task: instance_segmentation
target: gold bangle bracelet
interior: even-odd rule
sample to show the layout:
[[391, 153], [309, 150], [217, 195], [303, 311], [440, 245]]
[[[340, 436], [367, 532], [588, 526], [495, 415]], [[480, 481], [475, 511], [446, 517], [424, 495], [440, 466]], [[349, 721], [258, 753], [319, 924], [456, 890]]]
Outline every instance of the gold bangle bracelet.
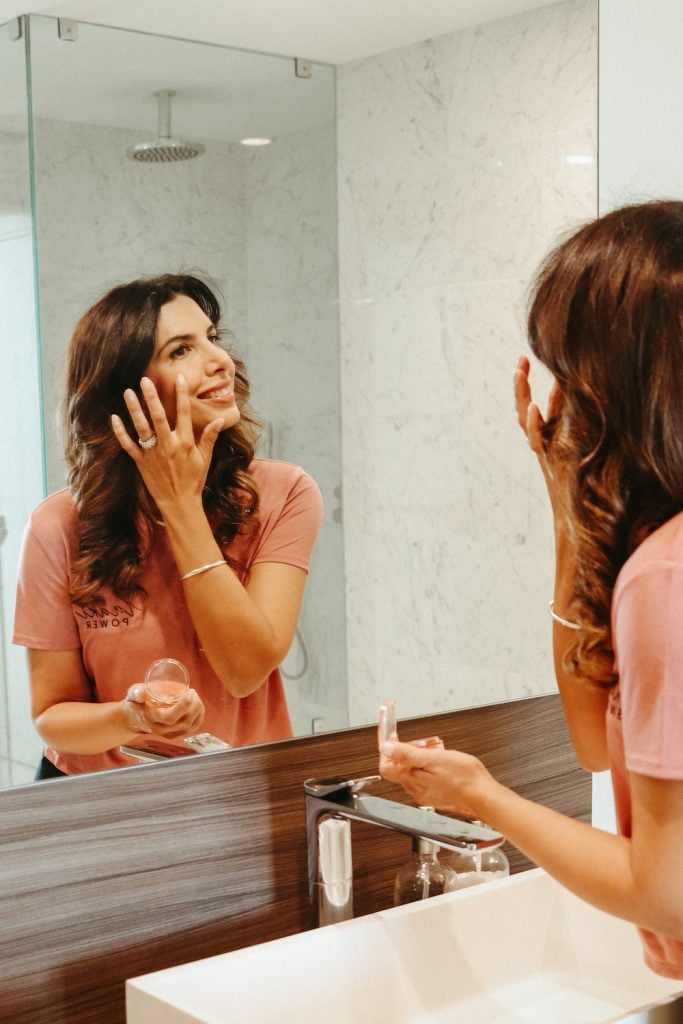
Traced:
[[552, 619], [559, 624], [567, 628], [577, 630], [582, 628], [580, 624], [566, 619], [554, 612], [554, 601], [550, 600], [548, 607], [549, 613]]

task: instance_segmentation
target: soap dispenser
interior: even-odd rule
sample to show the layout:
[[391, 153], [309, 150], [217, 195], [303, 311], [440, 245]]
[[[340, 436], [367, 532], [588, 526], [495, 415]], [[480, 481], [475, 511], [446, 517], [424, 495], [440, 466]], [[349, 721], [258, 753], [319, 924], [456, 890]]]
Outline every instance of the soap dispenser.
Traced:
[[506, 856], [500, 848], [495, 848], [486, 850], [476, 851], [449, 852], [444, 859], [444, 866], [454, 872], [457, 878], [457, 888], [464, 888], [495, 880], [509, 875], [509, 862]]
[[438, 844], [416, 836], [413, 840], [413, 856], [411, 862], [397, 872], [394, 890], [394, 905], [397, 906], [414, 902], [447, 892], [452, 891], [458, 887], [456, 874], [438, 860]]

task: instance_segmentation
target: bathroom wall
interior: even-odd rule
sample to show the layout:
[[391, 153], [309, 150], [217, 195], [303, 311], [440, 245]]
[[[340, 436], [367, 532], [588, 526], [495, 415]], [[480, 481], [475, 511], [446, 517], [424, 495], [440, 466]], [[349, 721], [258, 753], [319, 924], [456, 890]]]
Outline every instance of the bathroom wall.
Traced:
[[[511, 385], [517, 355], [526, 350], [523, 320], [526, 290], [537, 263], [559, 233], [596, 214], [597, 0], [571, 0], [345, 65], [338, 69], [340, 281], [349, 700], [351, 724], [375, 718], [378, 691], [397, 700], [401, 715], [480, 704], [553, 689], [547, 606], [552, 587], [553, 557], [550, 514], [540, 475], [515, 421]], [[547, 394], [548, 380], [535, 368], [532, 379], [537, 397]]]
[[247, 152], [245, 161], [246, 277], [249, 345], [248, 366], [257, 405], [269, 423], [263, 451], [271, 456], [302, 463], [319, 482], [325, 498], [325, 523], [307, 586], [305, 607], [316, 610], [304, 619], [282, 668], [296, 734], [344, 727], [348, 724], [343, 571], [343, 533], [341, 517], [341, 463], [336, 195], [336, 132], [334, 123], [312, 132], [301, 132], [275, 140], [271, 146]]
[[646, 10], [634, 0], [602, 0], [600, 7], [600, 208], [603, 213], [623, 203], [645, 201], [652, 198], [683, 198], [683, 140], [673, 113], [672, 98], [680, 96], [683, 88], [683, 64], [680, 57], [683, 38], [683, 8], [678, 0], [651, 0]]
[[225, 323], [235, 332], [235, 347], [245, 360], [253, 384], [252, 406], [268, 422], [261, 453], [301, 464], [316, 478], [325, 496], [326, 511], [297, 637], [283, 668], [296, 733], [311, 733], [313, 720], [324, 715], [331, 728], [346, 726], [345, 665], [341, 527], [335, 512], [340, 475], [338, 378], [327, 367], [338, 362], [335, 167], [334, 124], [284, 137], [256, 150], [215, 140], [205, 140], [206, 154], [190, 162], [167, 164], [137, 164], [125, 158], [126, 147], [140, 140], [139, 132], [38, 118], [35, 126], [37, 235], [45, 374], [50, 386], [47, 393], [49, 489], [61, 486], [64, 478], [56, 407], [66, 345], [78, 315], [110, 286], [134, 277], [179, 270], [209, 273], [226, 301]]

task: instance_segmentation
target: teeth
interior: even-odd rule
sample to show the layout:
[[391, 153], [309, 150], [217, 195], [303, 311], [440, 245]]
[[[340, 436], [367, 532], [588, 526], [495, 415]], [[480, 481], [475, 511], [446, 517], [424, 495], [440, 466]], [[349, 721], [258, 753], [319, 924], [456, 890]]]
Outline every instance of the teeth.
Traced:
[[231, 393], [231, 387], [227, 385], [221, 388], [204, 394], [202, 398], [206, 399], [210, 399], [222, 397]]

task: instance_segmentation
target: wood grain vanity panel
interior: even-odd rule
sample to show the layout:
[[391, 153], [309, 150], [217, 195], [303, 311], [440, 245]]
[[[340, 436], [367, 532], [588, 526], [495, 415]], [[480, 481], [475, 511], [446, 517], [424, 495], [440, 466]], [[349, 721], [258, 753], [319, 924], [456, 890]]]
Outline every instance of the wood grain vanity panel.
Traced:
[[[74, 779], [52, 781], [0, 793], [0, 869], [2, 876], [0, 927], [0, 1019], [5, 1024], [125, 1024], [124, 983], [126, 978], [290, 934], [309, 926], [303, 780], [310, 776], [374, 774], [377, 764], [375, 728], [364, 728]], [[550, 696], [406, 721], [400, 723], [402, 739], [439, 733], [448, 746], [459, 746], [481, 757], [500, 779], [521, 793], [580, 819], [590, 819], [591, 778], [578, 768], [566, 734], [558, 696]], [[410, 856], [410, 840], [383, 829], [353, 823], [356, 914], [390, 906], [394, 873]], [[517, 851], [505, 846], [514, 871], [531, 866]], [[398, 799], [405, 798], [395, 786], [381, 782], [376, 792]]]

